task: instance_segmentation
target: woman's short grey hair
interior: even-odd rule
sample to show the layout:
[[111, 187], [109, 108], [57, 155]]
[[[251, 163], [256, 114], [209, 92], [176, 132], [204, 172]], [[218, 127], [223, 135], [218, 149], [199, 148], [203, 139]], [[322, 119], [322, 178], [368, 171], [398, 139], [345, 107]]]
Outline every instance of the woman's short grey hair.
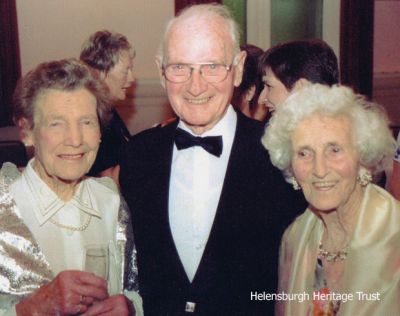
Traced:
[[237, 23], [234, 19], [230, 11], [226, 6], [220, 4], [214, 3], [210, 4], [202, 4], [190, 6], [185, 8], [181, 11], [173, 18], [169, 21], [166, 27], [159, 49], [157, 56], [157, 60], [158, 60], [162, 66], [166, 63], [167, 54], [166, 47], [166, 41], [170, 30], [173, 24], [181, 20], [185, 19], [189, 17], [196, 16], [196, 18], [216, 16], [221, 17], [224, 19], [227, 25], [232, 42], [234, 57], [240, 52], [240, 35], [239, 28]]
[[[106, 30], [99, 31], [91, 35], [83, 45], [80, 57], [81, 60], [91, 67], [99, 71], [108, 72], [118, 63], [120, 55], [122, 51], [131, 51], [132, 49], [131, 45], [124, 35]], [[131, 52], [134, 56], [134, 51]]]
[[350, 88], [336, 85], [331, 87], [318, 84], [314, 84], [301, 89], [290, 96], [275, 113], [266, 128], [262, 143], [268, 151], [273, 165], [282, 170], [287, 178], [291, 176], [292, 146], [291, 138], [293, 132], [300, 122], [316, 113], [332, 117], [346, 117], [350, 121], [356, 146], [360, 159], [360, 164], [369, 169], [373, 174], [384, 170], [387, 164], [391, 162], [396, 147], [396, 143], [390, 130], [386, 113], [380, 105], [368, 101], [362, 96], [354, 93]]
[[107, 91], [102, 83], [91, 71], [85, 64], [75, 59], [64, 59], [64, 60], [41, 63], [34, 69], [20, 79], [14, 92], [13, 99], [14, 110], [13, 115], [14, 121], [18, 126], [21, 119], [26, 119], [30, 128], [34, 128], [34, 117], [36, 105], [39, 96], [47, 90], [51, 89], [63, 91], [75, 91], [81, 89], [85, 89], [89, 92], [96, 98], [97, 106], [97, 114], [100, 122], [103, 126], [107, 124], [110, 118], [110, 110], [108, 106]]

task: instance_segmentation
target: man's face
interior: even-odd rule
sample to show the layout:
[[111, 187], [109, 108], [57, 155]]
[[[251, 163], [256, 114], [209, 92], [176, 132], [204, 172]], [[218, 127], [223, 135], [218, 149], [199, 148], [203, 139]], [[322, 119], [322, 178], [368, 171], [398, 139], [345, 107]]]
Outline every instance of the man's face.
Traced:
[[176, 83], [170, 82], [162, 75], [162, 82], [167, 91], [170, 103], [175, 112], [188, 126], [194, 133], [201, 134], [210, 129], [223, 117], [230, 102], [234, 87], [239, 85], [241, 81], [245, 53], [240, 53], [236, 58], [236, 63], [228, 73], [226, 78], [222, 81], [217, 83], [209, 83], [200, 75], [198, 63], [210, 63], [230, 65], [234, 62], [233, 44], [227, 28], [222, 18], [203, 18], [197, 19], [192, 17], [177, 22], [172, 26], [166, 39], [166, 53], [164, 65], [175, 64], [194, 64], [191, 77], [185, 83]]

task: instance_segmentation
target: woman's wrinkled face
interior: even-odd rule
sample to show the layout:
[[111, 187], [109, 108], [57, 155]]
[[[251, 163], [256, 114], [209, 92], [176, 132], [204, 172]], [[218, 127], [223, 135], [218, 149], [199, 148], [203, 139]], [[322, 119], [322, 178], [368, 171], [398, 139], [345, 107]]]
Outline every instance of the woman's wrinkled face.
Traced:
[[118, 63], [106, 73], [102, 75], [103, 79], [107, 86], [109, 90], [110, 96], [113, 101], [124, 100], [126, 96], [127, 89], [131, 87], [132, 84], [135, 80], [133, 73], [133, 59], [132, 55], [129, 50], [125, 50], [120, 53]]
[[360, 166], [358, 152], [354, 142], [352, 129], [349, 120], [342, 116], [336, 117], [332, 117], [319, 114], [314, 114], [299, 123], [292, 135], [292, 167], [295, 178], [301, 187], [306, 199], [312, 206], [318, 210], [325, 211], [333, 210], [347, 206], [358, 200], [361, 194], [361, 188], [356, 179]]
[[73, 91], [65, 91], [49, 89], [43, 92], [36, 100], [34, 115], [34, 128], [28, 132], [28, 136], [29, 143], [35, 147], [35, 161], [34, 168], [39, 175], [51, 188], [59, 181], [66, 183], [77, 183], [89, 170], [95, 160], [100, 141], [100, 131], [99, 122], [96, 109], [97, 105], [95, 97], [85, 89], [81, 89]]

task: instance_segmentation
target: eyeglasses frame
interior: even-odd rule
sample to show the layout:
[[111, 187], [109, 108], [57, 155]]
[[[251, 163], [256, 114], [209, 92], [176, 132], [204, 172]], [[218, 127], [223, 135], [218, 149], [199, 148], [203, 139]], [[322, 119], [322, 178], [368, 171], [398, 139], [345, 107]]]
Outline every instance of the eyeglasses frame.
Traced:
[[[227, 78], [228, 74], [232, 69], [235, 64], [236, 56], [233, 61], [230, 65], [215, 63], [199, 63], [191, 64], [181, 63], [177, 63], [167, 64], [162, 66], [162, 74], [166, 80], [172, 83], [185, 83], [190, 80], [192, 76], [193, 70], [197, 68], [191, 67], [191, 66], [195, 65], [199, 65], [199, 72], [201, 76], [206, 82], [211, 83], [219, 83], [223, 81]], [[179, 82], [171, 81], [166, 75], [165, 71], [167, 67], [171, 66], [172, 65], [184, 65], [189, 66], [190, 70], [190, 72], [189, 76], [185, 81]], [[201, 71], [201, 66], [203, 66], [204, 65], [214, 65], [225, 66], [223, 67], [227, 70], [225, 77], [219, 81], [215, 82], [209, 82], [203, 75]]]

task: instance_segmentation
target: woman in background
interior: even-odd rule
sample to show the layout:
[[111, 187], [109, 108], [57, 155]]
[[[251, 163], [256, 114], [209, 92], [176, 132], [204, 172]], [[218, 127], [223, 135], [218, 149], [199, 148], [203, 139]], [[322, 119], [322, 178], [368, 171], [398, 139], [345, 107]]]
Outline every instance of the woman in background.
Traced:
[[267, 128], [262, 141], [269, 152], [272, 163], [283, 171], [288, 181], [292, 183], [295, 189], [301, 189], [309, 205], [305, 212], [294, 221], [284, 234], [281, 245], [279, 269], [279, 291], [290, 294], [307, 293], [306, 300], [282, 300], [277, 302], [276, 315], [366, 315], [400, 315], [400, 277], [400, 203], [386, 191], [370, 182], [374, 173], [382, 171], [391, 160], [395, 149], [395, 142], [388, 127], [386, 116], [379, 106], [369, 103], [346, 87], [329, 87], [316, 84], [302, 89], [290, 96], [282, 106], [278, 107]]
[[88, 174], [93, 176], [100, 175], [108, 175], [112, 176], [113, 172], [118, 172], [114, 169], [119, 163], [120, 148], [128, 141], [130, 134], [123, 121], [115, 109], [116, 102], [124, 100], [127, 92], [134, 81], [133, 68], [133, 61], [135, 53], [126, 37], [121, 34], [104, 30], [97, 32], [90, 36], [84, 45], [80, 55], [80, 59], [95, 70], [108, 88], [108, 96], [110, 100], [109, 106], [111, 109], [111, 118], [109, 123], [102, 131], [102, 139], [96, 160], [93, 165]]
[[321, 40], [313, 39], [315, 40], [308, 40], [292, 41], [277, 45], [269, 49], [260, 57], [259, 70], [262, 75], [262, 81], [264, 85], [264, 89], [262, 90], [260, 103], [263, 103], [271, 113], [291, 94], [298, 89], [311, 83], [318, 83], [330, 86], [339, 83], [339, 73], [337, 59], [335, 54], [331, 47]]

